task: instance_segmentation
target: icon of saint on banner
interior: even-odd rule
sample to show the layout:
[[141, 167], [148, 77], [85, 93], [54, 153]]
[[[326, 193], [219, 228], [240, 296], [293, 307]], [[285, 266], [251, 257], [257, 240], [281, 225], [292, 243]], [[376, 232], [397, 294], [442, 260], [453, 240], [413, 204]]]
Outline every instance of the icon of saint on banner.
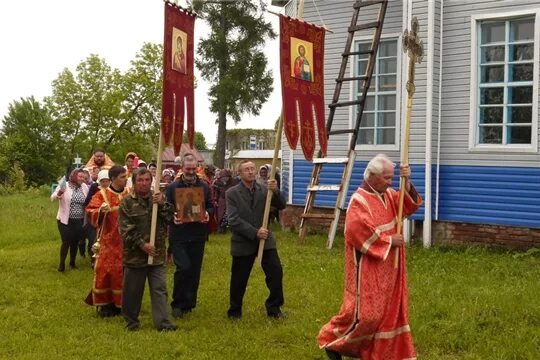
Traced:
[[312, 67], [313, 65], [313, 43], [293, 37], [292, 36], [290, 40], [291, 47], [290, 51], [291, 65], [291, 76], [298, 79], [309, 81], [313, 81]]
[[186, 74], [186, 55], [187, 37], [186, 33], [174, 27], [172, 29], [172, 42], [171, 46], [172, 50], [172, 69], [177, 71], [183, 74]]

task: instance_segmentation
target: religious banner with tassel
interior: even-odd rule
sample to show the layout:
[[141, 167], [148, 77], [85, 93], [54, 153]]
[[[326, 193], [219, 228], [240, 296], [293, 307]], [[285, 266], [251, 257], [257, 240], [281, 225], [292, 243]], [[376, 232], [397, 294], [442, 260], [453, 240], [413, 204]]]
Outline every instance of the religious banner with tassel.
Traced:
[[[186, 112], [188, 137], [190, 147], [193, 148], [194, 132], [194, 38], [194, 27], [196, 14], [175, 4], [165, 1], [164, 40], [162, 115], [157, 154], [156, 174], [161, 174], [162, 168], [162, 157], [164, 146], [170, 144], [172, 140], [175, 155], [179, 155], [182, 143], [185, 114]], [[154, 245], [156, 237], [158, 204], [154, 203], [152, 207], [150, 238], [150, 244]], [[148, 255], [148, 264], [153, 264], [153, 256]], [[163, 191], [160, 188], [153, 191]]]
[[283, 128], [290, 147], [296, 149], [299, 137], [303, 154], [307, 160], [312, 160], [315, 148], [315, 126], [316, 124], [321, 156], [325, 157], [327, 150], [327, 139], [325, 119], [324, 92], [324, 51], [325, 29], [287, 16], [280, 15], [280, 51], [283, 112]]
[[183, 137], [184, 121], [187, 120], [187, 130], [190, 147], [193, 149], [194, 133], [194, 32], [195, 14], [172, 3], [165, 1], [164, 55], [163, 70], [162, 122], [161, 127], [164, 144], [169, 145], [172, 141], [175, 155], [179, 155]]

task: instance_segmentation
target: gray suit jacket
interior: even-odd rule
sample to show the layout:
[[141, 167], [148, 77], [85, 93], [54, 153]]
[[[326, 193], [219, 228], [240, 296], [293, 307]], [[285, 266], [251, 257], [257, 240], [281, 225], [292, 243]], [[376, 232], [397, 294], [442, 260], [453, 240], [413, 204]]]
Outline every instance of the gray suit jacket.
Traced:
[[[230, 188], [226, 193], [226, 209], [228, 217], [228, 222], [232, 229], [231, 246], [231, 256], [241, 256], [256, 255], [258, 248], [259, 240], [256, 235], [263, 222], [264, 210], [266, 200], [267, 188], [255, 181], [254, 186], [253, 200], [249, 189], [247, 189], [242, 182]], [[272, 201], [272, 205], [280, 209], [285, 209], [286, 203], [280, 191], [273, 193]], [[264, 250], [276, 248], [276, 242], [271, 232], [268, 238], [265, 242]]]

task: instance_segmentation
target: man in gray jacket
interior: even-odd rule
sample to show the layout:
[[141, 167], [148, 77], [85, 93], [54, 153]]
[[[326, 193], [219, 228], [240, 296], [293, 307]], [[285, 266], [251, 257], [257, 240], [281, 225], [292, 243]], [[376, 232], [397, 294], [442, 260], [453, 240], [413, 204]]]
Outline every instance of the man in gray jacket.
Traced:
[[[283, 272], [276, 246], [276, 242], [272, 234], [269, 230], [262, 228], [267, 191], [266, 187], [256, 182], [256, 169], [253, 162], [244, 159], [237, 167], [241, 182], [226, 192], [226, 200], [229, 224], [232, 230], [231, 245], [232, 265], [230, 287], [230, 306], [227, 314], [230, 319], [240, 319], [242, 315], [242, 303], [248, 280], [256, 257], [260, 239], [266, 240], [262, 260], [262, 266], [266, 279], [266, 283], [270, 293], [265, 303], [267, 315], [273, 318], [280, 318], [284, 316], [280, 308], [284, 302], [282, 281], [283, 277]], [[276, 180], [268, 180], [268, 189], [273, 191], [272, 205], [280, 209], [285, 208], [285, 201], [278, 188]]]

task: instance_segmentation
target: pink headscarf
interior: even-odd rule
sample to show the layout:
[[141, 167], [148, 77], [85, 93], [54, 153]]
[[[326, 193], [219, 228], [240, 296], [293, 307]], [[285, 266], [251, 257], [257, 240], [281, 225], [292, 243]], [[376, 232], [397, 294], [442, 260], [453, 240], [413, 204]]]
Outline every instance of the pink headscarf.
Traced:
[[78, 174], [84, 171], [81, 169], [75, 169], [73, 170], [72, 170], [69, 176], [69, 184], [70, 182], [73, 186], [77, 187], [81, 186], [78, 183]]

